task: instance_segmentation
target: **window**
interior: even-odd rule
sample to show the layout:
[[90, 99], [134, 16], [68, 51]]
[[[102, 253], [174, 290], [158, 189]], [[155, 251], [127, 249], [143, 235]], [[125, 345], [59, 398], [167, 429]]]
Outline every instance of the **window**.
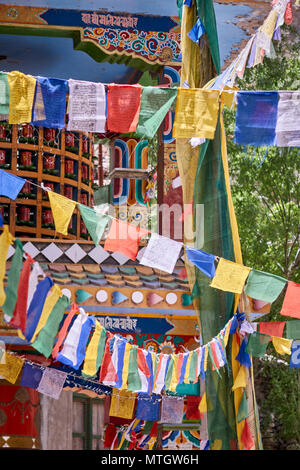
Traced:
[[73, 442], [72, 446], [73, 450], [98, 450], [103, 449], [103, 435], [104, 413], [104, 400], [99, 398], [91, 398], [77, 394], [73, 394], [73, 430], [72, 434], [73, 438]]

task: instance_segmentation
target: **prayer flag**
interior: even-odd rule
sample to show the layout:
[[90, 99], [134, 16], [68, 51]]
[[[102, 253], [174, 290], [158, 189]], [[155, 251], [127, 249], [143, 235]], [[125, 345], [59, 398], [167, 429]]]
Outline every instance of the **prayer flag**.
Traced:
[[276, 145], [283, 147], [300, 147], [300, 91], [278, 91], [279, 95], [278, 112], [276, 128]]
[[55, 360], [57, 356], [65, 338], [67, 331], [72, 320], [75, 314], [79, 312], [79, 308], [77, 304], [73, 304], [71, 309], [66, 318], [59, 332], [57, 340], [54, 347], [52, 351], [52, 356]]
[[90, 132], [97, 132], [102, 133], [106, 132], [106, 94], [104, 84], [95, 82], [83, 81], [68, 79], [69, 89], [69, 105], [68, 109], [69, 117], [69, 121], [67, 127], [68, 130]]
[[110, 132], [125, 133], [135, 132], [138, 124], [141, 101], [141, 97], [142, 87], [139, 85], [130, 85], [108, 84], [107, 105], [107, 127]]
[[184, 410], [184, 397], [179, 397], [165, 396], [165, 394], [162, 398], [161, 409], [161, 413], [160, 422], [164, 423], [177, 424], [181, 424], [182, 422]]
[[214, 261], [215, 261], [215, 256], [204, 252], [204, 251], [192, 248], [185, 246], [186, 252], [189, 260], [205, 274], [209, 277], [212, 278], [214, 277], [216, 273]]
[[26, 327], [25, 334], [26, 339], [30, 342], [33, 338], [37, 329], [43, 310], [47, 296], [49, 292], [53, 285], [53, 281], [50, 277], [46, 277], [46, 278], [39, 282], [33, 295], [32, 300], [27, 311]]
[[282, 337], [284, 328], [286, 322], [284, 321], [282, 322], [260, 322], [258, 323], [259, 331], [260, 333], [271, 336]]
[[9, 124], [30, 123], [32, 119], [32, 110], [34, 98], [36, 83], [36, 79], [30, 75], [26, 75], [18, 71], [12, 71], [7, 74], [8, 81], [10, 90], [9, 111]]
[[148, 231], [146, 230], [116, 219], [113, 219], [109, 232], [104, 245], [104, 250], [109, 251], [121, 253], [130, 259], [135, 260], [137, 256], [139, 247], [139, 243], [141, 239], [147, 235]]
[[54, 78], [46, 78], [37, 76], [35, 97], [33, 107], [32, 123], [37, 126], [49, 128], [56, 128], [61, 129], [65, 127], [66, 99], [68, 88], [68, 84], [66, 80]]
[[141, 389], [141, 380], [138, 372], [137, 351], [137, 346], [133, 345], [130, 351], [129, 360], [128, 372], [127, 383], [127, 389], [130, 391], [137, 391]]
[[56, 360], [70, 366], [76, 370], [79, 368], [84, 359], [85, 355], [85, 350], [91, 329], [95, 322], [94, 317], [87, 314], [84, 309], [80, 308], [80, 312], [74, 322], [69, 332], [62, 349], [59, 353]]
[[103, 358], [100, 371], [99, 382], [109, 386], [113, 386], [118, 379], [117, 372], [115, 365], [113, 362], [113, 348], [116, 337], [109, 333], [108, 334], [109, 336], [106, 342], [105, 347]]
[[58, 299], [54, 306], [49, 315], [46, 323], [39, 333], [37, 338], [32, 345], [35, 349], [42, 353], [46, 357], [50, 357], [53, 347], [54, 341], [58, 331], [60, 323], [62, 319], [66, 309], [69, 304], [69, 299], [66, 295], [61, 295]]
[[267, 145], [275, 145], [277, 114], [279, 96], [277, 91], [237, 91], [237, 107], [234, 140], [237, 144], [246, 145], [262, 146]]
[[237, 422], [239, 423], [248, 417], [249, 413], [248, 409], [248, 405], [247, 401], [246, 394], [245, 390], [244, 390], [241, 401], [239, 405], [237, 416]]
[[91, 208], [82, 204], [78, 204], [81, 216], [89, 234], [97, 247], [101, 239], [110, 218], [108, 215], [101, 215]]
[[22, 375], [20, 383], [21, 386], [37, 389], [42, 377], [44, 369], [37, 366], [33, 364], [27, 363], [25, 361], [25, 363], [22, 370]]
[[189, 396], [187, 397], [186, 406], [186, 419], [189, 420], [196, 420], [196, 421], [200, 420], [200, 413], [199, 406], [202, 399], [202, 397], [198, 396]]
[[219, 106], [219, 90], [214, 90], [191, 88], [185, 88], [179, 87], [177, 93], [177, 98], [175, 115], [175, 119], [173, 127], [173, 137], [178, 138], [191, 138], [198, 137], [210, 139], [214, 138], [218, 118]]
[[6, 264], [7, 256], [9, 248], [13, 241], [13, 238], [11, 234], [7, 225], [4, 225], [2, 233], [0, 237], [0, 254], [1, 252], [0, 261], [0, 306], [2, 306], [6, 300], [6, 296], [3, 284], [4, 279], [6, 272]]
[[[33, 318], [33, 322], [34, 323], [30, 326], [37, 325], [34, 331], [32, 331], [32, 335], [31, 342], [34, 342], [36, 338], [39, 334], [42, 329], [46, 324], [49, 316], [57, 301], [61, 297], [62, 293], [60, 289], [56, 284], [52, 284], [51, 290], [46, 295], [46, 292], [49, 287], [49, 283], [46, 283], [45, 287], [45, 291], [42, 290], [42, 285], [38, 292], [43, 292], [44, 296], [44, 302], [42, 305], [42, 309], [38, 319], [37, 324], [35, 318]], [[36, 298], [34, 300], [40, 303], [42, 299]], [[25, 335], [28, 334], [26, 330]], [[35, 309], [32, 310], [35, 311]]]
[[0, 194], [9, 198], [15, 200], [26, 181], [26, 180], [4, 170], [0, 169]]
[[203, 24], [202, 23], [200, 18], [198, 18], [195, 24], [192, 29], [192, 30], [187, 33], [188, 36], [193, 42], [198, 43], [202, 35], [206, 32]]
[[68, 235], [68, 226], [77, 202], [73, 201], [66, 197], [51, 191], [48, 191], [49, 200], [54, 220], [56, 231], [64, 235]]
[[262, 357], [265, 355], [267, 347], [271, 339], [271, 336], [265, 334], [257, 333], [259, 332], [255, 332], [250, 335], [249, 336], [247, 346], [247, 350], [249, 354], [255, 357]]
[[9, 90], [9, 86], [7, 77], [7, 73], [3, 72], [0, 72], [0, 114], [3, 115], [8, 115], [9, 113], [9, 97], [10, 93]]
[[29, 307], [32, 300], [39, 281], [39, 277], [41, 277], [45, 278], [45, 274], [38, 262], [34, 262], [32, 268], [29, 279], [28, 293], [27, 302], [27, 311]]
[[118, 390], [113, 387], [113, 391], [110, 405], [109, 416], [122, 418], [125, 419], [132, 419], [135, 405], [135, 395], [127, 390]]
[[38, 386], [37, 391], [50, 397], [56, 399], [58, 399], [63, 388], [65, 381], [67, 377], [67, 373], [53, 368], [46, 367], [44, 371], [40, 382]]
[[244, 446], [244, 449], [247, 450], [254, 448], [255, 444], [253, 439], [247, 419], [244, 420], [244, 425], [241, 437], [241, 440]]
[[216, 270], [216, 274], [209, 286], [220, 289], [224, 291], [236, 293], [241, 294], [243, 290], [245, 282], [251, 270], [252, 269], [234, 262], [220, 258]]
[[6, 352], [5, 355], [5, 363], [1, 364], [0, 365], [0, 376], [2, 377], [6, 380], [13, 384], [15, 384], [18, 377], [23, 367], [24, 361], [20, 358], [15, 355]]
[[246, 285], [244, 289], [245, 293], [252, 298], [272, 303], [276, 300], [287, 283], [286, 279], [282, 278], [282, 277], [267, 273], [253, 269], [249, 274]]
[[300, 284], [290, 281], [288, 281], [287, 288], [282, 306], [281, 311], [281, 315], [292, 317], [294, 317], [300, 319]]
[[159, 128], [177, 95], [177, 88], [168, 88], [149, 86], [142, 88], [141, 101], [141, 105], [136, 133], [141, 137], [152, 139]]
[[157, 234], [152, 232], [150, 239], [142, 256], [140, 260], [140, 264], [144, 265], [164, 271], [169, 273], [173, 273], [174, 269], [176, 263], [183, 245], [182, 243]]
[[30, 272], [32, 263], [35, 261], [26, 253], [26, 259], [24, 263], [20, 274], [18, 287], [17, 294], [17, 299], [13, 315], [10, 321], [10, 325], [16, 328], [19, 328], [24, 334], [26, 327], [27, 305], [28, 291]]
[[274, 336], [273, 338], [272, 336], [272, 342], [275, 349], [278, 354], [289, 354], [290, 356], [291, 352], [292, 340], [290, 339], [283, 338]]
[[235, 378], [234, 383], [232, 387], [232, 391], [233, 391], [239, 388], [245, 388], [247, 384], [246, 377], [246, 367], [242, 365], [240, 366], [238, 370], [238, 373]]
[[299, 340], [300, 340], [300, 320], [292, 320], [286, 322], [286, 336], [288, 339]]
[[293, 341], [292, 344], [291, 353], [290, 362], [289, 366], [295, 368], [300, 368], [300, 342], [299, 340], [297, 341]]
[[159, 361], [156, 372], [154, 380], [153, 392], [158, 394], [161, 393], [161, 392], [165, 385], [165, 378], [169, 360], [170, 356], [169, 354], [160, 354], [159, 357]]
[[5, 315], [4, 318], [7, 323], [9, 322], [13, 315], [13, 314], [17, 300], [17, 295], [20, 275], [23, 265], [23, 257], [24, 253], [23, 246], [20, 240], [16, 238], [15, 245], [15, 252], [12, 259], [11, 267], [8, 273], [7, 279], [6, 296], [5, 302], [1, 308]]
[[160, 401], [160, 396], [155, 394], [151, 395], [147, 393], [139, 393], [137, 399], [136, 418], [141, 419], [147, 421], [159, 421]]

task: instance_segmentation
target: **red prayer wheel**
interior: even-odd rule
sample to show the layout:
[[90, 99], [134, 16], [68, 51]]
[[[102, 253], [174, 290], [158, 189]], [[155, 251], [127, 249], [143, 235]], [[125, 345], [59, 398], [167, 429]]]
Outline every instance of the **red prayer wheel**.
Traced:
[[25, 166], [29, 166], [32, 165], [32, 153], [29, 151], [22, 151], [20, 156], [21, 164], [21, 165]]
[[22, 221], [26, 222], [30, 221], [30, 208], [22, 206], [19, 209], [19, 219]]
[[25, 124], [22, 129], [22, 136], [27, 138], [29, 137], [33, 137], [33, 127], [29, 124]]
[[75, 137], [73, 133], [67, 132], [66, 131], [65, 138], [65, 145], [68, 146], [69, 146], [73, 147], [75, 142]]
[[44, 169], [54, 169], [55, 167], [55, 156], [44, 156], [43, 162], [44, 164]]
[[65, 173], [72, 174], [74, 173], [74, 161], [72, 160], [65, 160]]
[[88, 204], [88, 195], [86, 193], [82, 193], [80, 196], [80, 198], [81, 204], [86, 205]]
[[50, 190], [54, 192], [54, 183], [47, 182], [46, 184], [45, 182], [45, 186], [47, 186]]
[[72, 217], [69, 223], [68, 228], [68, 229], [72, 229], [73, 228], [73, 224]]
[[82, 152], [84, 153], [88, 153], [88, 141], [87, 139], [83, 139], [82, 142]]
[[4, 150], [0, 150], [0, 164], [5, 164], [6, 160], [6, 151]]
[[42, 223], [45, 224], [53, 224], [53, 218], [52, 211], [49, 209], [45, 209], [42, 213]]
[[31, 186], [30, 182], [26, 181], [28, 182], [25, 182], [20, 192], [23, 193], [30, 193], [31, 191]]
[[83, 178], [87, 179], [88, 177], [88, 169], [87, 165], [82, 165], [82, 178]]
[[80, 233], [85, 234], [87, 233], [87, 229], [83, 221], [84, 220], [80, 220]]
[[64, 189], [64, 196], [69, 198], [72, 199], [73, 197], [73, 188], [70, 186], [65, 186]]
[[1, 139], [5, 139], [6, 137], [6, 130], [5, 126], [1, 125], [0, 126], [0, 137]]
[[54, 141], [55, 139], [55, 129], [45, 128], [44, 131], [44, 137], [47, 142]]
[[4, 207], [2, 206], [0, 206], [0, 213], [2, 217], [3, 219], [4, 217]]

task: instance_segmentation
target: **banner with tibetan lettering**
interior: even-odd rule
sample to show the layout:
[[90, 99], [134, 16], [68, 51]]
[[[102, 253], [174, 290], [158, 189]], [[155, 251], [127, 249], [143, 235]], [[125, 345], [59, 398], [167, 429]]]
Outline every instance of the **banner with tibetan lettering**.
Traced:
[[36, 83], [36, 79], [30, 75], [26, 75], [20, 72], [16, 71], [12, 71], [7, 74], [10, 92], [9, 109], [9, 124], [28, 123], [32, 122], [32, 111], [35, 91]]

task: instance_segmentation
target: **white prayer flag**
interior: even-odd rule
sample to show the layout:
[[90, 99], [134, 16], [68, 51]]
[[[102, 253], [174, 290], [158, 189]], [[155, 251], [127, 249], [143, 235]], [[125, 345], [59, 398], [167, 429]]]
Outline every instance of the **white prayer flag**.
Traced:
[[58, 400], [64, 384], [68, 373], [51, 368], [46, 367], [43, 373], [41, 380], [37, 389], [37, 391], [50, 397]]
[[144, 265], [164, 271], [169, 273], [173, 272], [175, 265], [180, 253], [183, 244], [163, 236], [153, 233], [146, 248], [140, 261], [140, 264]]

